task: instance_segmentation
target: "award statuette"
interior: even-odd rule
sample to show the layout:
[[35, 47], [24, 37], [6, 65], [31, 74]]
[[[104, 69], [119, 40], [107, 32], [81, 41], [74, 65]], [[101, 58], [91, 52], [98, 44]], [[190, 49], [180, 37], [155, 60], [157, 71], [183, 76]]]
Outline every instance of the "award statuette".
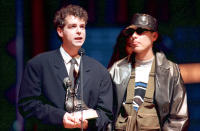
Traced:
[[68, 78], [70, 77], [66, 77], [63, 81], [66, 88], [66, 98], [65, 105], [66, 111], [70, 113], [73, 112], [81, 111], [81, 107], [83, 110], [87, 110], [88, 108], [85, 103], [77, 98], [77, 94], [78, 84], [76, 87], [72, 87], [72, 83], [70, 79]]

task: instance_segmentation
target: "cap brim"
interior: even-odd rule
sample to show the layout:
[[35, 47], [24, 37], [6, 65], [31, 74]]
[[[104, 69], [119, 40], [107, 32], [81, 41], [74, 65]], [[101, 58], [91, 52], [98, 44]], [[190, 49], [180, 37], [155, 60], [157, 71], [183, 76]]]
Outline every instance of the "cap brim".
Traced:
[[132, 25], [134, 24], [130, 25], [127, 27], [126, 28], [126, 29], [133, 28], [131, 29], [141, 28], [151, 30], [153, 30], [147, 26], [143, 25]]

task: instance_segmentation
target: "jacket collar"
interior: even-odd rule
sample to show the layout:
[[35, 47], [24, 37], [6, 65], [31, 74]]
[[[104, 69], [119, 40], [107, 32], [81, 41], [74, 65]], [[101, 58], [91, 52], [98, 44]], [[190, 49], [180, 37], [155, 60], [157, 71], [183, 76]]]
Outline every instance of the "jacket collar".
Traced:
[[[165, 69], [169, 69], [170, 66], [166, 57], [163, 52], [156, 52], [155, 55], [156, 62], [156, 66], [158, 66]], [[119, 65], [128, 64], [126, 63], [131, 63], [131, 60], [133, 64], [134, 63], [132, 57], [131, 59], [131, 55], [128, 56], [119, 61]]]
[[84, 72], [88, 72], [92, 67], [91, 68], [92, 64], [91, 66], [90, 62], [87, 61], [88, 59], [86, 55], [83, 55], [81, 59], [82, 61], [83, 59], [83, 70]]
[[156, 66], [166, 69], [169, 69], [170, 67], [169, 63], [166, 57], [163, 52], [157, 52], [155, 56], [156, 60]]
[[65, 66], [64, 61], [62, 57], [59, 49], [57, 49], [57, 51], [56, 49], [52, 58], [50, 58], [52, 62], [52, 63], [55, 68], [58, 78], [59, 78], [62, 82], [64, 78], [68, 76], [68, 74]]

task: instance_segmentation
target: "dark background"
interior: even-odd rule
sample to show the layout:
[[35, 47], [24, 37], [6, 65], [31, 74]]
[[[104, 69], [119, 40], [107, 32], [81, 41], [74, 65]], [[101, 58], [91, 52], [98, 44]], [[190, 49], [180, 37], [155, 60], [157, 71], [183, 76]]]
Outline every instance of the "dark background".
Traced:
[[[159, 31], [163, 38], [162, 44], [166, 46], [168, 51], [172, 54], [172, 59], [179, 64], [188, 63], [200, 63], [200, 0], [70, 0], [0, 0], [0, 83], [0, 130], [22, 131], [23, 127], [22, 120], [18, 113], [16, 108], [17, 94], [24, 67], [27, 61], [28, 60], [39, 53], [57, 48], [60, 46], [52, 21], [55, 12], [61, 5], [70, 3], [79, 5], [83, 7], [88, 11], [89, 17], [89, 21], [87, 25], [87, 37], [84, 46], [86, 54], [98, 60], [105, 66], [107, 66], [113, 50], [118, 35], [121, 30], [128, 25], [131, 18], [134, 13], [147, 13], [157, 18], [159, 22]], [[188, 100], [190, 119], [190, 131], [196, 131], [200, 130], [200, 83], [194, 83], [192, 84], [186, 84], [188, 95]]]

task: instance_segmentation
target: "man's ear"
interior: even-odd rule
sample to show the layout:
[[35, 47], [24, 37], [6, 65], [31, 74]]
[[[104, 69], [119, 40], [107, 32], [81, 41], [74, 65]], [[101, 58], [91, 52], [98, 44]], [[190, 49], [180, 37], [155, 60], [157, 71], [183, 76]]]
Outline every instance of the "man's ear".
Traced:
[[153, 32], [153, 33], [152, 37], [153, 35], [152, 39], [154, 43], [158, 38], [158, 32]]
[[63, 30], [59, 27], [57, 27], [57, 32], [60, 38], [61, 37], [62, 39], [63, 35]]

